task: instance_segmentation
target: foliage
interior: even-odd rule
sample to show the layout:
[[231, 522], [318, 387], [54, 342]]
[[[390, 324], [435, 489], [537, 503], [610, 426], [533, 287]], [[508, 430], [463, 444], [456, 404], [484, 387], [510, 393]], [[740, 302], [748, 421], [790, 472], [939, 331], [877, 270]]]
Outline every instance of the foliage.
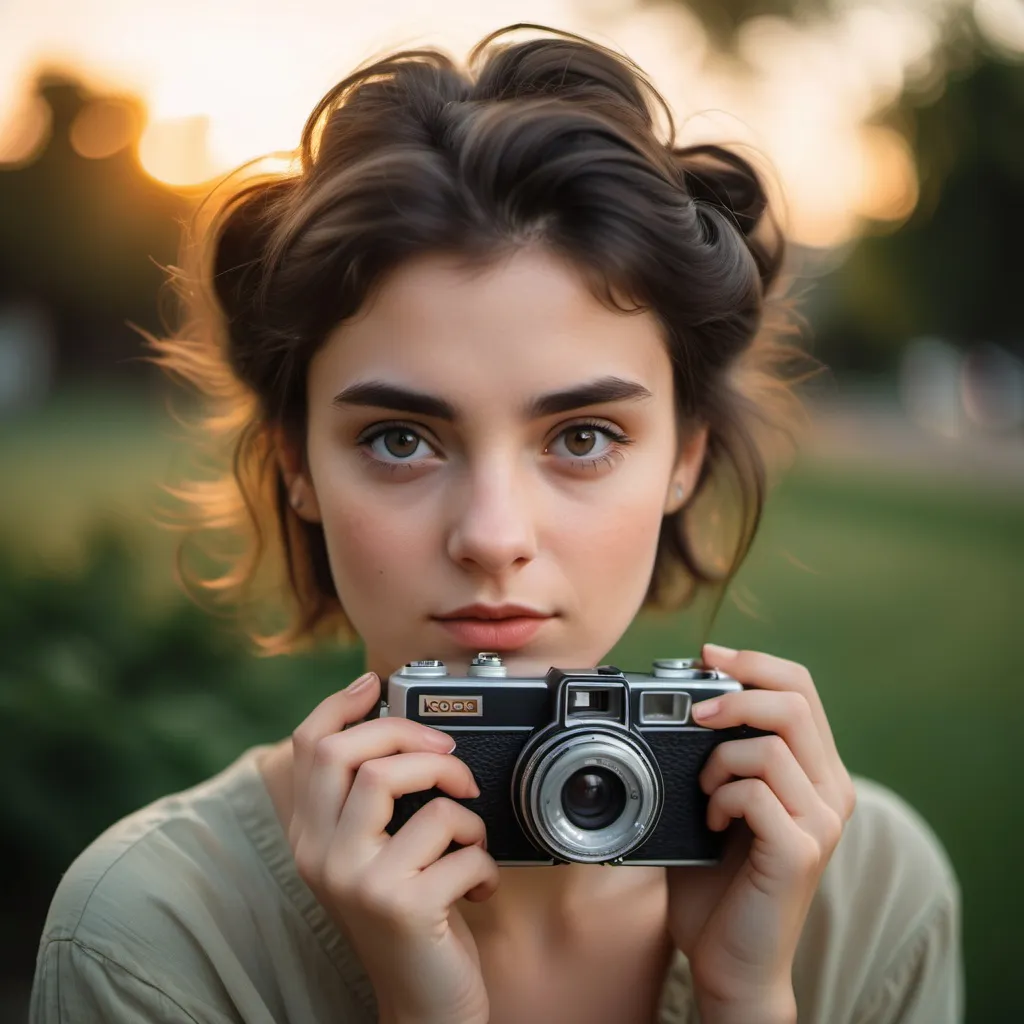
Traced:
[[1024, 114], [1024, 62], [1002, 62], [980, 50], [960, 58], [967, 65], [953, 72], [939, 91], [922, 99], [908, 95], [887, 118], [910, 137], [922, 194], [911, 218], [897, 230], [863, 237], [844, 263], [820, 285], [828, 300], [816, 322], [820, 351], [835, 370], [873, 371], [892, 369], [906, 339], [935, 334], [963, 347], [979, 341], [997, 342], [1019, 355], [1024, 355], [1017, 294], [1020, 241], [1024, 231], [1024, 133], [1020, 128]]
[[30, 974], [41, 918], [59, 876], [86, 844], [115, 820], [160, 796], [192, 785], [222, 769], [247, 746], [284, 737], [323, 697], [355, 678], [362, 656], [356, 649], [270, 660], [253, 657], [231, 631], [182, 598], [153, 607], [139, 597], [139, 568], [126, 541], [109, 531], [93, 538], [87, 565], [74, 574], [43, 574], [18, 563], [9, 551], [0, 557], [0, 734], [0, 776], [7, 780], [0, 801], [6, 836], [1, 864], [5, 878], [19, 877], [18, 891], [5, 908], [4, 946], [9, 943], [22, 969]]
[[[1018, 493], [917, 486], [875, 472], [863, 475], [819, 467], [792, 475], [774, 497], [758, 544], [734, 591], [741, 607], [727, 605], [712, 631], [716, 642], [762, 650], [805, 663], [814, 675], [847, 766], [897, 790], [930, 822], [947, 849], [963, 886], [970, 1020], [1003, 1020], [1017, 997], [1010, 980], [1021, 955], [1019, 921], [1024, 909], [1020, 888], [1012, 886], [1024, 849], [1017, 780], [1024, 705], [1019, 689], [1020, 611], [1024, 601], [1024, 506]], [[150, 800], [208, 778], [251, 744], [283, 738], [321, 698], [355, 677], [362, 659], [356, 649], [267, 660], [251, 656], [232, 628], [167, 592], [144, 597], [143, 581], [167, 552], [139, 558], [126, 533], [106, 531], [83, 546], [90, 558], [74, 573], [42, 573], [37, 552], [26, 563], [9, 550], [0, 560], [0, 766], [8, 782], [1, 796], [7, 839], [0, 868], [19, 881], [7, 898], [0, 943], [10, 954], [3, 963], [24, 985], [31, 972], [42, 918], [61, 872], [99, 831]], [[691, 615], [639, 620], [608, 658], [625, 667], [641, 667], [653, 656], [694, 652], [700, 629]], [[119, 430], [100, 451], [117, 462], [123, 441]], [[34, 499], [43, 506], [56, 498], [43, 490]]]

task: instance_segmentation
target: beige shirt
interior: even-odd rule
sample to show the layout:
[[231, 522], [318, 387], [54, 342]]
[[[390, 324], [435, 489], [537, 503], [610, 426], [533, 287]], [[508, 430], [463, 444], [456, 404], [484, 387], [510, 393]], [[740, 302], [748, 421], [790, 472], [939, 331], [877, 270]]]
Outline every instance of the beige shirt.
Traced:
[[[146, 1022], [372, 1024], [378, 1019], [373, 988], [351, 948], [297, 873], [287, 840], [257, 766], [257, 757], [269, 747], [253, 747], [222, 772], [194, 788], [161, 799], [114, 824], [77, 856], [57, 887], [41, 937], [30, 1010], [30, 1024], [142, 1024]], [[963, 1005], [958, 885], [944, 852], [927, 826], [904, 802], [880, 785], [857, 779], [858, 806], [823, 877], [803, 933], [793, 975], [801, 1024], [959, 1024]], [[659, 1024], [694, 1024], [697, 1020], [685, 958], [679, 953], [667, 973], [658, 1018]]]

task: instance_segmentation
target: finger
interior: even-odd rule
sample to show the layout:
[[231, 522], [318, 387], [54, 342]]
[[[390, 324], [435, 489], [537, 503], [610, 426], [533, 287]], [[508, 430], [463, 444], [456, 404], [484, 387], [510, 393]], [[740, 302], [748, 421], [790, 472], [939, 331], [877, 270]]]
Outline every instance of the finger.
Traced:
[[357, 721], [368, 713], [379, 696], [380, 688], [379, 679], [375, 673], [367, 673], [342, 690], [332, 694], [319, 703], [292, 733], [293, 769], [293, 806], [299, 806], [304, 797], [306, 782], [311, 770], [317, 743], [326, 736], [342, 731], [346, 725]]
[[336, 732], [322, 738], [316, 746], [312, 766], [301, 801], [296, 807], [294, 825], [294, 848], [303, 845], [306, 860], [325, 855], [335, 833], [342, 810], [359, 766], [366, 761], [399, 753], [420, 752], [450, 753], [455, 744], [446, 734], [406, 719], [374, 719], [342, 732]]
[[715, 749], [699, 775], [700, 787], [709, 795], [721, 786], [736, 778], [760, 778], [767, 783], [789, 813], [796, 816], [811, 814], [821, 798], [814, 786], [797, 761], [790, 748], [781, 736], [765, 736], [720, 743]]
[[791, 690], [802, 694], [808, 702], [817, 727], [824, 739], [826, 748], [838, 758], [833, 735], [821, 699], [809, 670], [801, 664], [760, 652], [732, 649], [712, 644], [704, 644], [702, 651], [702, 661], [711, 667], [720, 668], [742, 683], [760, 688], [772, 690]]
[[831, 783], [832, 764], [827, 754], [808, 703], [802, 694], [791, 691], [783, 692], [752, 689], [727, 694], [694, 703], [691, 714], [699, 725], [715, 729], [745, 725], [777, 734], [783, 738], [806, 774], [815, 785], [826, 785]]
[[384, 847], [377, 859], [382, 869], [387, 869], [397, 875], [411, 876], [428, 867], [442, 856], [452, 842], [465, 846], [480, 844], [486, 848], [486, 827], [480, 816], [465, 806], [447, 798], [437, 796], [413, 814]]
[[743, 819], [755, 836], [755, 843], [759, 840], [765, 844], [778, 865], [784, 865], [786, 877], [801, 877], [818, 866], [822, 857], [822, 852], [817, 839], [799, 827], [764, 781], [757, 778], [746, 778], [729, 783], [716, 790], [709, 802], [707, 819], [709, 828], [715, 831], [724, 830], [732, 819]]
[[336, 834], [340, 836], [350, 836], [355, 840], [372, 837], [376, 842], [385, 839], [384, 831], [394, 812], [394, 800], [403, 795], [424, 791], [436, 786], [455, 798], [477, 797], [480, 793], [468, 765], [454, 756], [431, 753], [403, 753], [366, 761], [359, 767], [339, 819]]
[[471, 845], [442, 857], [420, 874], [419, 883], [432, 900], [442, 900], [447, 907], [463, 896], [477, 903], [487, 899], [496, 891], [499, 881], [498, 866], [492, 857], [479, 845]]

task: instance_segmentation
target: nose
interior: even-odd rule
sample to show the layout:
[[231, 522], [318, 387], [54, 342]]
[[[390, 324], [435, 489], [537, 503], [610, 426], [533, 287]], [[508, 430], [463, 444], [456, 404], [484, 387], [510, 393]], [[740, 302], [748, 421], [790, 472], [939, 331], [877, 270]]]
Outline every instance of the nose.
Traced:
[[467, 571], [494, 575], [526, 565], [537, 556], [535, 513], [528, 483], [512, 468], [492, 458], [487, 465], [468, 470], [462, 487], [453, 489], [452, 524], [447, 536], [447, 549], [449, 557]]

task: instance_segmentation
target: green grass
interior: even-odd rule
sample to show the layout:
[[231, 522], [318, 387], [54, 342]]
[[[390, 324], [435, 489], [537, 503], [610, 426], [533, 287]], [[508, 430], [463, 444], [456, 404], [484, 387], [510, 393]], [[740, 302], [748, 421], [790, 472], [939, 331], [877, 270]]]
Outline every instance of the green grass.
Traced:
[[[970, 1022], [1011, 1020], [1018, 998], [1015, 982], [1024, 945], [1019, 937], [1024, 901], [1018, 873], [1024, 860], [1024, 819], [1020, 791], [1024, 713], [1022, 653], [1024, 630], [1024, 495], [940, 483], [914, 484], [895, 477], [805, 464], [774, 494], [757, 544], [734, 589], [746, 611], [727, 601], [712, 631], [712, 639], [730, 646], [763, 650], [801, 662], [812, 670], [848, 768], [886, 783], [912, 803], [931, 824], [948, 850], [963, 885]], [[16, 546], [25, 562], [74, 562], [83, 556], [87, 529], [98, 517], [116, 524], [137, 550], [137, 574], [152, 598], [170, 594], [169, 557], [173, 539], [147, 522], [163, 483], [184, 466], [177, 428], [163, 416], [161, 404], [89, 398], [62, 400], [42, 413], [0, 425], [0, 473], [8, 485], [0, 510], [0, 546]], [[693, 652], [698, 641], [695, 615], [638, 621], [610, 657], [623, 666], [642, 667], [654, 656]]]
[[[756, 619], [727, 604], [712, 631], [715, 641], [731, 646], [767, 651], [805, 664], [814, 676], [847, 767], [889, 785], [916, 807], [940, 836], [959, 875], [963, 890], [969, 1021], [1011, 1020], [1018, 996], [1014, 983], [1024, 946], [1020, 937], [1024, 892], [1018, 877], [1024, 858], [1024, 822], [1020, 792], [1024, 722], [1021, 660], [1024, 632], [1024, 498], [838, 477], [817, 469], [792, 476], [774, 496], [762, 535], [738, 582], [758, 599]], [[619, 664], [643, 664], [653, 652], [679, 651], [678, 633], [691, 639], [695, 632], [676, 622], [635, 626], [612, 655]]]

